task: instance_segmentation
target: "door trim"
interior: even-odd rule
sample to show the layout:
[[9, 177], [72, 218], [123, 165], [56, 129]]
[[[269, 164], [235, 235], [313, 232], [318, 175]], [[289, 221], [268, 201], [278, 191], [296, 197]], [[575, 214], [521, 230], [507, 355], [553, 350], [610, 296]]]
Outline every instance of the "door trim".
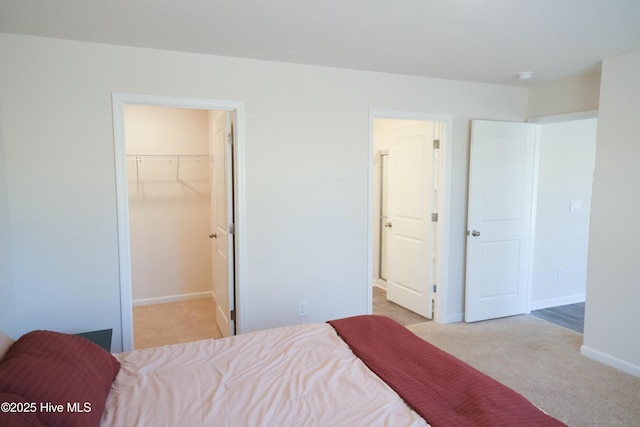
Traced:
[[237, 101], [176, 97], [120, 93], [112, 93], [115, 170], [118, 238], [120, 295], [122, 351], [133, 351], [133, 334], [131, 264], [128, 195], [125, 130], [124, 125], [124, 107], [129, 104], [210, 110], [235, 111], [236, 122], [234, 152], [234, 177], [235, 247], [236, 333], [242, 333], [246, 317], [244, 306], [246, 298], [242, 284], [246, 271], [246, 237], [244, 232], [246, 223], [245, 159], [245, 117], [244, 102]]
[[434, 248], [438, 255], [434, 280], [439, 285], [435, 297], [435, 309], [434, 320], [439, 323], [449, 323], [447, 307], [449, 257], [450, 191], [452, 167], [452, 143], [453, 115], [374, 109], [369, 109], [368, 188], [367, 242], [368, 248], [367, 275], [367, 300], [368, 314], [372, 313], [373, 304], [372, 287], [374, 283], [373, 278], [373, 227], [374, 205], [374, 156], [375, 152], [374, 137], [374, 119], [394, 119], [439, 121], [445, 123], [444, 134], [441, 138], [440, 153], [440, 165], [438, 173], [439, 191], [436, 205], [439, 206], [439, 219], [436, 225], [436, 233], [437, 237]]

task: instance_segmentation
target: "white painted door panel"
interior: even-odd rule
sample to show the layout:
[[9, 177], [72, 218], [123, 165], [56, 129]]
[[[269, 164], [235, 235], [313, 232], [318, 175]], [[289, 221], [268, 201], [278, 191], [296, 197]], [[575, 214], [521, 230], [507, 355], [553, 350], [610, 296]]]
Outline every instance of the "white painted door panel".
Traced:
[[388, 228], [383, 225], [389, 221], [388, 214], [388, 154], [381, 155], [381, 187], [380, 185], [381, 193], [381, 211], [380, 222], [381, 226], [380, 235], [380, 260], [379, 277], [386, 281], [387, 279], [388, 242]]
[[214, 205], [212, 210], [214, 221], [214, 229], [213, 234], [215, 243], [213, 247], [214, 259], [214, 291], [216, 299], [216, 322], [221, 332], [224, 337], [235, 334], [234, 323], [231, 317], [231, 312], [234, 308], [235, 297], [234, 286], [234, 246], [233, 235], [229, 233], [229, 227], [233, 220], [233, 208], [232, 147], [228, 142], [227, 135], [231, 134], [231, 113], [225, 113], [216, 122], [216, 129], [214, 137], [213, 187], [214, 195]]
[[433, 123], [426, 121], [422, 124], [398, 129], [389, 145], [388, 168], [388, 228], [387, 299], [428, 318], [432, 318], [432, 272], [433, 228], [431, 220], [431, 211], [433, 192]]
[[525, 313], [527, 309], [530, 271], [530, 251], [535, 155], [535, 124], [481, 121], [475, 119], [472, 123], [471, 152], [469, 179], [467, 262], [465, 302], [465, 321], [470, 322]]

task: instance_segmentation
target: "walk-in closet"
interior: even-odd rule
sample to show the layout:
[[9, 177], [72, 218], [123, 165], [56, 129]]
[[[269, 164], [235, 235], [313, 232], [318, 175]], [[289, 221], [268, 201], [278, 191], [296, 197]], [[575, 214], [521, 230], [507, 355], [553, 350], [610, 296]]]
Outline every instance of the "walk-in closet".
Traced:
[[[212, 298], [213, 280], [211, 242], [210, 235], [212, 216], [212, 127], [217, 116], [225, 113], [217, 111], [138, 105], [127, 105], [125, 111], [125, 130], [127, 157], [128, 199], [131, 252], [131, 275], [134, 312], [136, 307], [203, 298]], [[169, 328], [158, 324], [158, 328]]]

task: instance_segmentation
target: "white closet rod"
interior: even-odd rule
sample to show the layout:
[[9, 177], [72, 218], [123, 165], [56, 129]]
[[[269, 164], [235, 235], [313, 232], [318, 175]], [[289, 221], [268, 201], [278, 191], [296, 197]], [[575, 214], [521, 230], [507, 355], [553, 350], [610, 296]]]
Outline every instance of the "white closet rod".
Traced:
[[209, 158], [209, 154], [138, 154], [132, 153], [127, 155], [128, 158], [134, 158], [142, 160], [147, 159], [153, 158], [168, 159], [194, 159]]
[[139, 154], [131, 153], [126, 155], [128, 159], [136, 161], [136, 181], [139, 182], [139, 170], [138, 166], [139, 162], [146, 160], [167, 160], [171, 161], [176, 160], [176, 182], [179, 178], [180, 161], [185, 160], [196, 161], [205, 160], [209, 160], [209, 154]]

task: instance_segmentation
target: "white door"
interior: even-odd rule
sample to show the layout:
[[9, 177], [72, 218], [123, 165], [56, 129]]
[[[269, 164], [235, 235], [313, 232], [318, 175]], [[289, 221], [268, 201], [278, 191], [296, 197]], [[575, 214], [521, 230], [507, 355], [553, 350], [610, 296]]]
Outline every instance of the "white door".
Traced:
[[380, 213], [380, 239], [379, 274], [379, 278], [385, 281], [387, 280], [387, 274], [388, 246], [387, 242], [388, 228], [384, 228], [384, 224], [388, 223], [388, 175], [388, 153], [381, 154], [381, 169], [380, 192], [380, 202], [381, 206]]
[[431, 220], [433, 192], [433, 123], [425, 121], [421, 124], [397, 129], [389, 144], [388, 167], [388, 221], [383, 225], [388, 229], [387, 296], [389, 300], [425, 317], [432, 318], [432, 274], [433, 228]]
[[216, 301], [216, 322], [221, 332], [224, 337], [235, 334], [235, 326], [232, 314], [235, 305], [234, 254], [234, 237], [230, 230], [233, 226], [233, 148], [229, 141], [229, 135], [233, 136], [233, 114], [227, 111], [215, 121], [213, 156], [212, 220], [213, 230], [210, 236], [212, 240], [214, 292]]
[[535, 157], [535, 124], [473, 120], [472, 126], [469, 182], [465, 314], [465, 321], [470, 322], [525, 313], [527, 309], [531, 253], [530, 249]]

